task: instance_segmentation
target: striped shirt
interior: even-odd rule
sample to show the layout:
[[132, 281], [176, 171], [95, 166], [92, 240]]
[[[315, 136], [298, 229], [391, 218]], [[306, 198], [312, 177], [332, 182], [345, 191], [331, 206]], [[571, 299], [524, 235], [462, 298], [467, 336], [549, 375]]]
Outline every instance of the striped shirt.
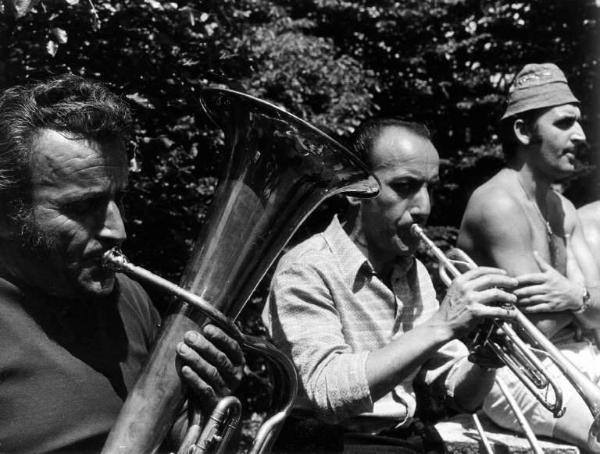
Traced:
[[[295, 364], [300, 378], [300, 390], [297, 406], [313, 408], [323, 418], [338, 421], [367, 412], [391, 417], [400, 422], [414, 415], [416, 402], [412, 382], [416, 373], [408, 377], [387, 395], [375, 402], [372, 401], [366, 376], [366, 363], [369, 352], [383, 347], [396, 337], [429, 319], [439, 307], [433, 286], [424, 265], [416, 259], [407, 269], [395, 268], [392, 274], [393, 291], [378, 278], [368, 260], [341, 227], [335, 216], [328, 228], [295, 247], [281, 258], [273, 278], [269, 295], [263, 314], [263, 319], [276, 346], [291, 357]], [[426, 383], [430, 383], [447, 372], [446, 383], [447, 392], [452, 396], [454, 387], [453, 371], [461, 360], [466, 360], [467, 350], [463, 344], [455, 340], [444, 345], [427, 363]]]

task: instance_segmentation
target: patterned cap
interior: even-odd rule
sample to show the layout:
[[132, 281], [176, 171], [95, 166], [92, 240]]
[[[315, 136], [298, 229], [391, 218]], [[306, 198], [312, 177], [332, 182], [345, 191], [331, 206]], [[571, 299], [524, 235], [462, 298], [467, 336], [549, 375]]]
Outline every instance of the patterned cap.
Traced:
[[555, 64], [549, 63], [541, 64], [527, 64], [523, 68], [516, 76], [509, 90], [506, 111], [502, 117], [502, 119], [524, 112], [531, 110], [561, 105], [571, 103], [579, 103], [579, 100], [574, 96], [569, 87], [565, 75]]

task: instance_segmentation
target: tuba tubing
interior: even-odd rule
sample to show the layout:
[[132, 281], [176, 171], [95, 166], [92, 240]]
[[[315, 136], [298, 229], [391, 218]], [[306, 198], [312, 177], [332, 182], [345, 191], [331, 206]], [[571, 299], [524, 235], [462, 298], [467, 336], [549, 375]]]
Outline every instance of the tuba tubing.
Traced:
[[[522, 329], [553, 362], [582, 398], [594, 419], [588, 435], [587, 447], [592, 452], [600, 452], [600, 388], [595, 384], [570, 361], [560, 351], [518, 308], [513, 307], [517, 317], [515, 321]], [[425, 243], [441, 265], [451, 277], [455, 278], [462, 274], [452, 262], [425, 234], [422, 228], [414, 223], [411, 227], [411, 232]], [[460, 252], [468, 258], [469, 264], [475, 263], [462, 251]], [[511, 331], [518, 338], [512, 329], [503, 331], [509, 335]], [[509, 324], [503, 322], [500, 326]], [[518, 341], [523, 342], [520, 338]]]
[[228, 396], [221, 399], [211, 414], [200, 435], [196, 438], [183, 443], [177, 454], [205, 454], [210, 453], [223, 454], [226, 450], [230, 440], [238, 426], [241, 416], [242, 406], [240, 400], [233, 396]]
[[[251, 454], [266, 452], [271, 448], [281, 424], [290, 413], [297, 393], [298, 383], [295, 368], [290, 359], [269, 342], [261, 338], [243, 334], [231, 320], [197, 295], [139, 266], [132, 264], [119, 249], [115, 248], [105, 252], [102, 260], [103, 266], [117, 272], [121, 272], [174, 295], [184, 301], [233, 338], [238, 341], [244, 350], [260, 354], [271, 361], [277, 368], [278, 375], [286, 378], [287, 389], [278, 387], [279, 393], [277, 400], [284, 402], [281, 409], [264, 421], [249, 452]], [[184, 445], [180, 447], [178, 454], [197, 454], [211, 452], [219, 453], [224, 451], [238, 422], [241, 411], [241, 405], [238, 399], [232, 396], [228, 396], [221, 399], [198, 438], [190, 441], [186, 435]], [[218, 432], [222, 425], [230, 425], [224, 429], [225, 436], [219, 436]]]

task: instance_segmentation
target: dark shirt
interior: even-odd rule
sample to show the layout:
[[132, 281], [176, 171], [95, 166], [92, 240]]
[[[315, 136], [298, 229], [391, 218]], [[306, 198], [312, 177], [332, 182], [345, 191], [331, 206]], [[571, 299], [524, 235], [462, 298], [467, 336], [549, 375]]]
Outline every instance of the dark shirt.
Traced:
[[94, 301], [63, 301], [20, 289], [0, 278], [0, 453], [59, 452], [98, 452], [121, 408], [128, 390], [132, 387], [148, 354], [160, 323], [159, 316], [141, 286], [123, 275], [118, 275], [116, 290], [110, 298]]

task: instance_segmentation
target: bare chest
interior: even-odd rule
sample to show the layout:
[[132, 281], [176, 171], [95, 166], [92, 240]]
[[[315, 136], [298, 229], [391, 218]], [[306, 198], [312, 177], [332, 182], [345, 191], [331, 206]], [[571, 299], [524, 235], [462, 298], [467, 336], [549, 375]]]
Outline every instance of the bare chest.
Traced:
[[562, 274], [566, 276], [567, 262], [567, 244], [568, 236], [566, 225], [565, 217], [556, 206], [550, 210], [546, 218], [532, 206], [526, 206], [524, 210], [530, 229], [530, 238], [533, 250], [541, 254], [542, 258], [549, 263]]

